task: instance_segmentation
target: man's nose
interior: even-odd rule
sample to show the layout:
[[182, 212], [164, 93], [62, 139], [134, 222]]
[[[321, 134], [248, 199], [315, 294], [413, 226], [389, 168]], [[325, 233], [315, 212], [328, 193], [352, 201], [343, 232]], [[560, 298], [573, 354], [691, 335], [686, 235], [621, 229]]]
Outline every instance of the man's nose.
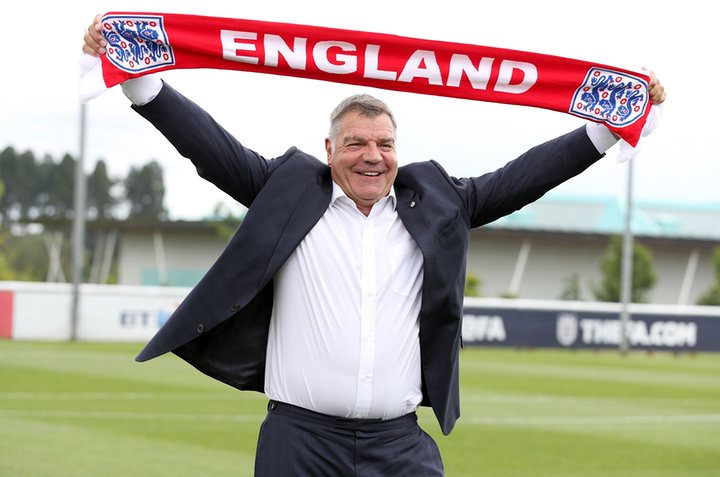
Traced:
[[363, 159], [367, 162], [374, 162], [374, 163], [382, 161], [382, 157], [376, 143], [370, 141], [365, 148], [364, 155]]

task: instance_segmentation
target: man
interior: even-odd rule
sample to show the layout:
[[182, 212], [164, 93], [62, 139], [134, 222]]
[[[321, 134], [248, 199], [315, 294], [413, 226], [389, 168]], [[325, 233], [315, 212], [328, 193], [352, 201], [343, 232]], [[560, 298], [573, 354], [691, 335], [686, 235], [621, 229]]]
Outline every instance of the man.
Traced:
[[[434, 441], [418, 426], [415, 411], [419, 405], [431, 406], [445, 435], [450, 433], [459, 415], [458, 366], [466, 255], [470, 230], [493, 221], [528, 204], [597, 161], [616, 140], [604, 126], [593, 123], [534, 148], [497, 171], [473, 178], [453, 179], [434, 161], [398, 166], [395, 141], [396, 121], [385, 103], [365, 94], [346, 98], [332, 113], [329, 137], [325, 141], [327, 165], [295, 148], [270, 161], [239, 143], [200, 108], [154, 76], [127, 81], [122, 87], [137, 112], [147, 119], [196, 167], [199, 174], [249, 208], [246, 218], [217, 261], [137, 358], [140, 362], [171, 351], [209, 375], [239, 389], [264, 392], [269, 398], [268, 414], [259, 433], [255, 472], [261, 476], [443, 476], [442, 461]], [[85, 35], [85, 53], [105, 54], [98, 16]], [[665, 92], [653, 76], [650, 90], [653, 103], [664, 102]]]

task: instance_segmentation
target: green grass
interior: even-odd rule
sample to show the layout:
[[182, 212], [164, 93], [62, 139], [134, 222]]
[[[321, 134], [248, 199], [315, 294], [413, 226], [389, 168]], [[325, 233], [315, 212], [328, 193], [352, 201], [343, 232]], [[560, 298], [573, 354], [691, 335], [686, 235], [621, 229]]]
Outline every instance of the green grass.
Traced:
[[[429, 409], [420, 410], [421, 425], [439, 442], [448, 477], [463, 476], [504, 477], [609, 477], [717, 477], [720, 473], [720, 355], [631, 354], [623, 357], [614, 352], [529, 351], [465, 348], [461, 358], [462, 417], [451, 436], [443, 437]], [[265, 398], [257, 393], [238, 392], [203, 375], [172, 355], [139, 365], [132, 360], [140, 344], [32, 343], [0, 341], [0, 477], [251, 476], [257, 432], [265, 411]]]

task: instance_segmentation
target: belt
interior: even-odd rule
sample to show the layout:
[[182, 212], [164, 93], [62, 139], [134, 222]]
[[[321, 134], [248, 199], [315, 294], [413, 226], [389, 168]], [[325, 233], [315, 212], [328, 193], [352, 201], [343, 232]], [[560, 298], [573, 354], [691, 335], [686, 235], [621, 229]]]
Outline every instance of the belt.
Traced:
[[352, 430], [378, 431], [405, 428], [417, 424], [417, 416], [415, 412], [412, 412], [399, 417], [390, 419], [370, 418], [349, 418], [332, 416], [274, 400], [270, 400], [268, 404], [268, 413], [275, 413], [292, 417], [310, 420], [316, 423], [329, 426], [339, 427]]

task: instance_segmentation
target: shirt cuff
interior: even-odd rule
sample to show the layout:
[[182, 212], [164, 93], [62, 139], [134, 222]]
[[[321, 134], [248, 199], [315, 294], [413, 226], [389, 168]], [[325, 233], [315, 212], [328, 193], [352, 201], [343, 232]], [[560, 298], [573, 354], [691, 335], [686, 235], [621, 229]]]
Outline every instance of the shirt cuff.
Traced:
[[122, 83], [121, 86], [123, 92], [128, 99], [136, 106], [142, 106], [148, 103], [154, 99], [163, 87], [163, 83], [161, 79], [153, 74], [141, 77], [130, 79]]
[[596, 148], [599, 153], [603, 154], [619, 141], [604, 125], [599, 123], [590, 122], [586, 124], [586, 131], [589, 138]]

